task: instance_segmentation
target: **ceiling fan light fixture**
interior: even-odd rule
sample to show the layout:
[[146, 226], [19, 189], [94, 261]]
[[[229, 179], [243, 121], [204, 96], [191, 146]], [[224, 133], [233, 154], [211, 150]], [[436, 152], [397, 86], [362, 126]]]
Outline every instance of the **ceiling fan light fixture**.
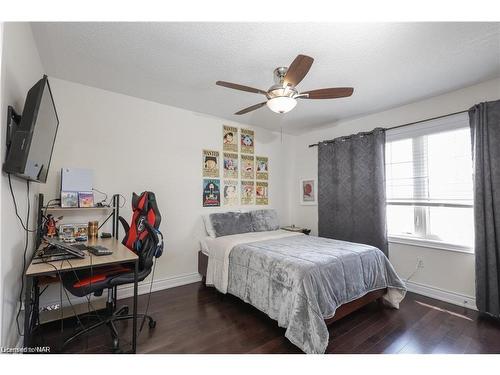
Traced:
[[297, 102], [297, 100], [292, 97], [284, 96], [278, 96], [280, 97], [275, 97], [271, 98], [267, 101], [267, 105], [269, 109], [276, 113], [280, 113], [281, 114], [286, 113], [290, 111], [296, 106]]
[[313, 58], [308, 56], [299, 54], [293, 61], [289, 67], [279, 67], [274, 70], [274, 74], [275, 84], [266, 91], [259, 89], [247, 86], [224, 81], [216, 81], [217, 85], [237, 90], [260, 94], [265, 96], [267, 100], [243, 109], [235, 113], [235, 115], [242, 115], [254, 111], [267, 105], [268, 108], [274, 112], [282, 114], [291, 111], [297, 105], [297, 99], [335, 99], [348, 97], [352, 95], [354, 89], [351, 87], [339, 87], [318, 89], [301, 92], [297, 91], [297, 85], [302, 81], [309, 71], [314, 60]]

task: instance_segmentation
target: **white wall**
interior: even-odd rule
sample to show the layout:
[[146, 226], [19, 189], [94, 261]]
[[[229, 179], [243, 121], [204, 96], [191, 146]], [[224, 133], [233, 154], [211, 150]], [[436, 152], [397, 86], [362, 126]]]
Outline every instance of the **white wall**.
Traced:
[[[402, 124], [434, 117], [470, 108], [474, 104], [484, 101], [500, 99], [500, 79], [496, 79], [473, 86], [421, 101], [385, 111], [353, 119], [341, 121], [322, 128], [311, 131], [294, 139], [295, 158], [292, 164], [295, 166], [291, 184], [291, 213], [292, 221], [297, 225], [312, 228], [313, 233], [317, 233], [317, 206], [300, 206], [299, 201], [299, 194], [298, 181], [302, 178], [317, 177], [317, 147], [308, 149], [308, 145], [320, 141], [363, 131], [367, 131], [377, 127], [390, 127]], [[413, 282], [436, 289], [457, 294], [458, 297], [473, 298], [475, 294], [474, 267], [474, 255], [398, 244], [390, 244], [389, 249], [391, 261], [402, 278], [406, 278], [413, 272], [418, 259], [424, 260], [424, 268], [418, 271], [412, 279]]]
[[[199, 239], [205, 235], [201, 215], [218, 210], [228, 210], [227, 206], [215, 209], [202, 207], [201, 191], [202, 187], [202, 148], [222, 150], [222, 124], [245, 126], [221, 119], [50, 77], [50, 82], [60, 121], [58, 133], [47, 183], [41, 187], [46, 199], [55, 198], [59, 195], [60, 167], [81, 167], [94, 169], [95, 188], [108, 193], [122, 193], [127, 199], [126, 207], [120, 212], [128, 221], [131, 217], [130, 200], [132, 192], [155, 191], [162, 216], [161, 228], [166, 240], [165, 253], [158, 261], [154, 280], [167, 286], [175, 285], [176, 281], [192, 282], [198, 280], [197, 267], [197, 253], [199, 249]], [[289, 210], [286, 181], [290, 180], [287, 170], [288, 164], [285, 159], [286, 146], [291, 137], [285, 135], [282, 143], [280, 134], [249, 126], [256, 131], [256, 153], [270, 158], [269, 207], [276, 208], [284, 225], [289, 223]], [[243, 208], [255, 209], [264, 206], [247, 206]], [[55, 300], [49, 292], [46, 301]]]
[[[1, 71], [1, 104], [0, 111], [1, 127], [0, 134], [1, 154], [2, 162], [5, 155], [5, 139], [7, 106], [12, 104], [18, 113], [22, 113], [26, 93], [42, 76], [44, 72], [29, 24], [25, 23], [5, 23], [3, 31], [3, 43]], [[1, 246], [0, 256], [1, 270], [1, 288], [0, 292], [1, 308], [1, 346], [10, 347], [17, 345], [18, 335], [15, 321], [18, 305], [18, 299], [21, 285], [22, 263], [22, 258], [24, 247], [24, 232], [15, 216], [13, 204], [8, 185], [7, 175], [2, 172], [1, 180], [1, 224], [0, 228]], [[26, 211], [26, 182], [13, 177], [13, 188], [18, 202], [20, 215], [25, 219]], [[32, 198], [40, 187], [36, 184], [31, 184]], [[34, 220], [30, 221], [29, 227], [34, 228]], [[20, 324], [23, 332], [23, 320], [21, 315]], [[32, 247], [28, 247], [31, 255]], [[36, 203], [32, 200], [32, 207]]]

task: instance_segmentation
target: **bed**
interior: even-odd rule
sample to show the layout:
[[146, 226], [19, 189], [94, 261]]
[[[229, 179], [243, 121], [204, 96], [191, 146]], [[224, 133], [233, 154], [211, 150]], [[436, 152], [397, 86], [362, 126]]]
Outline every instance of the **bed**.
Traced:
[[372, 246], [312, 236], [280, 230], [277, 224], [277, 214], [272, 210], [259, 210], [246, 213], [222, 213], [212, 214], [205, 220], [208, 236], [201, 241], [201, 250], [199, 254], [198, 268], [207, 286], [212, 286], [222, 293], [230, 293], [259, 309], [278, 322], [278, 326], [286, 328], [285, 337], [306, 353], [324, 353], [328, 344], [329, 334], [327, 325], [377, 299], [387, 305], [397, 309], [406, 292], [404, 284], [397, 275], [386, 256], [379, 250]]

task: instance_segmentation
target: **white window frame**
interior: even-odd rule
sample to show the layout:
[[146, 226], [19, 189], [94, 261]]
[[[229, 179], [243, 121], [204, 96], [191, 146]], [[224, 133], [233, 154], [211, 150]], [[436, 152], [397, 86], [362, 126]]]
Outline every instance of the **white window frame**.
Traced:
[[[415, 211], [414, 218], [415, 229], [417, 236], [394, 235], [388, 234], [388, 242], [395, 243], [443, 250], [454, 251], [471, 254], [475, 251], [472, 247], [449, 243], [425, 238], [428, 229], [426, 224], [428, 220], [426, 207], [473, 208], [473, 204], [442, 201], [414, 200], [392, 200], [386, 199], [386, 206], [393, 205], [413, 206]], [[418, 143], [421, 136], [444, 132], [463, 128], [468, 125], [468, 113], [460, 113], [399, 128], [386, 130], [386, 143], [398, 140], [413, 138], [413, 143], [414, 149], [420, 147]], [[420, 187], [416, 186], [413, 188], [417, 189]]]

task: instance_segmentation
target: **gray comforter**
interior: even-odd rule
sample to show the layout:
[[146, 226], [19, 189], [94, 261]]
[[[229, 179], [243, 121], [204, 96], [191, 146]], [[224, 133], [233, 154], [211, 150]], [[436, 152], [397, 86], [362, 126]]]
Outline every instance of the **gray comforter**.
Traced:
[[229, 266], [228, 292], [251, 304], [278, 322], [279, 326], [286, 328], [286, 337], [294, 344], [307, 353], [324, 353], [328, 344], [329, 333], [324, 320], [333, 317], [337, 308], [374, 290], [389, 287], [388, 293], [384, 298], [395, 308], [403, 298], [406, 291], [404, 284], [397, 275], [385, 255], [379, 250], [371, 246], [311, 236], [296, 236], [249, 243], [235, 246], [230, 253]]

